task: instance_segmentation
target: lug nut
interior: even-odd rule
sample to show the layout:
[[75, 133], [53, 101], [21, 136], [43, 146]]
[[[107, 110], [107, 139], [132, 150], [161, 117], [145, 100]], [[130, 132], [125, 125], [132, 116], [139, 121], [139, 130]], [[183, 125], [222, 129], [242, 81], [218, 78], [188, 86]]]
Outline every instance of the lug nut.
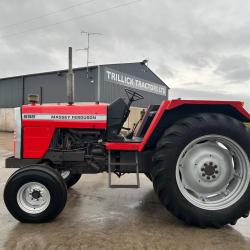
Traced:
[[210, 177], [208, 175], [207, 180], [210, 180]]
[[204, 178], [205, 174], [205, 173], [203, 173], [202, 175]]
[[213, 174], [212, 178], [216, 178], [215, 174], [214, 176]]
[[205, 169], [206, 168], [201, 168], [201, 171], [204, 171]]
[[211, 162], [209, 162], [210, 167], [212, 165], [214, 164]]
[[217, 168], [219, 166], [215, 165], [214, 168]]
[[215, 173], [218, 174], [218, 171], [216, 169]]

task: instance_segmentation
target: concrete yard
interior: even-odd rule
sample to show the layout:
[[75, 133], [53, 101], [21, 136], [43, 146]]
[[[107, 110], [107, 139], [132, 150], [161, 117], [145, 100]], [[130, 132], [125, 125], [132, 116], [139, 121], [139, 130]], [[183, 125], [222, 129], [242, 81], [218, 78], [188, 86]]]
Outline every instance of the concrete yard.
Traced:
[[[50, 223], [44, 224], [23, 224], [18, 222], [10, 215], [5, 206], [3, 200], [3, 191], [5, 183], [13, 170], [8, 169], [4, 169], [4, 158], [8, 157], [11, 153], [12, 147], [12, 134], [8, 133], [0, 133], [0, 193], [1, 197], [0, 204], [0, 249], [37, 249], [51, 250], [56, 249], [124, 249], [178, 249], [189, 250], [200, 249], [204, 250], [213, 249], [238, 249], [250, 249], [250, 218], [246, 219], [242, 219], [234, 226], [227, 226], [221, 229], [201, 229], [188, 226], [171, 215], [160, 203], [153, 190], [151, 182], [141, 174], [141, 188], [137, 190], [133, 189], [109, 189], [107, 186], [107, 174], [103, 174], [83, 176], [80, 181], [72, 188], [68, 191], [68, 201], [64, 210], [55, 220]], [[127, 183], [135, 181], [134, 175], [130, 175], [124, 177], [120, 180]]]

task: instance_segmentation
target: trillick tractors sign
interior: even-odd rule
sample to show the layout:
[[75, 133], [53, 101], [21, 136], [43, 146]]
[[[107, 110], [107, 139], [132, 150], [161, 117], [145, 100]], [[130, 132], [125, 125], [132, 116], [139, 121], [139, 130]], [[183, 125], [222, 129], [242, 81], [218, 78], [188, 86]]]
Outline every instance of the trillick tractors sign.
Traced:
[[105, 67], [104, 70], [104, 80], [105, 82], [109, 82], [121, 85], [125, 87], [128, 87], [145, 91], [164, 96], [166, 96], [167, 91], [166, 87], [159, 84], [148, 81], [128, 74]]

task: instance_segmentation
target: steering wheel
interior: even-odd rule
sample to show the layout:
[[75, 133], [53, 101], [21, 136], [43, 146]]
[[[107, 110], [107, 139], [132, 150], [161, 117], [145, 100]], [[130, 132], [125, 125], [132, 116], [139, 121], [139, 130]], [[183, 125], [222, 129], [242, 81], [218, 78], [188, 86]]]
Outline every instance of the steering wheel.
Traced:
[[125, 89], [126, 94], [129, 100], [130, 105], [132, 102], [133, 102], [144, 99], [144, 97], [140, 94], [136, 92], [129, 89]]

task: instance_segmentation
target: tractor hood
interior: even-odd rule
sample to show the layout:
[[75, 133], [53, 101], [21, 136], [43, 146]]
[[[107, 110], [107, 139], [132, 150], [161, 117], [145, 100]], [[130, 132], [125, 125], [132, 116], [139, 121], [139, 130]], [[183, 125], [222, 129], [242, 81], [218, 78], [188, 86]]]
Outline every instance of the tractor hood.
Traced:
[[[105, 130], [107, 126], [107, 104], [76, 104], [72, 105], [66, 104], [61, 104], [47, 105], [49, 104], [39, 105], [35, 104], [25, 105], [20, 109], [16, 110], [16, 128], [16, 138], [14, 141], [14, 145], [16, 158], [41, 158], [47, 151], [55, 130], [58, 128], [72, 128]], [[20, 143], [21, 138], [23, 139], [22, 143]], [[21, 152], [23, 153], [22, 157], [20, 157]]]
[[26, 105], [22, 106], [22, 125], [25, 127], [34, 127], [38, 126], [51, 127], [55, 127], [68, 128], [66, 127], [75, 128], [100, 128], [106, 129], [107, 113], [107, 104], [94, 104], [77, 104], [73, 105], [63, 104], [47, 105], [49, 104], [41, 105], [34, 104]]

